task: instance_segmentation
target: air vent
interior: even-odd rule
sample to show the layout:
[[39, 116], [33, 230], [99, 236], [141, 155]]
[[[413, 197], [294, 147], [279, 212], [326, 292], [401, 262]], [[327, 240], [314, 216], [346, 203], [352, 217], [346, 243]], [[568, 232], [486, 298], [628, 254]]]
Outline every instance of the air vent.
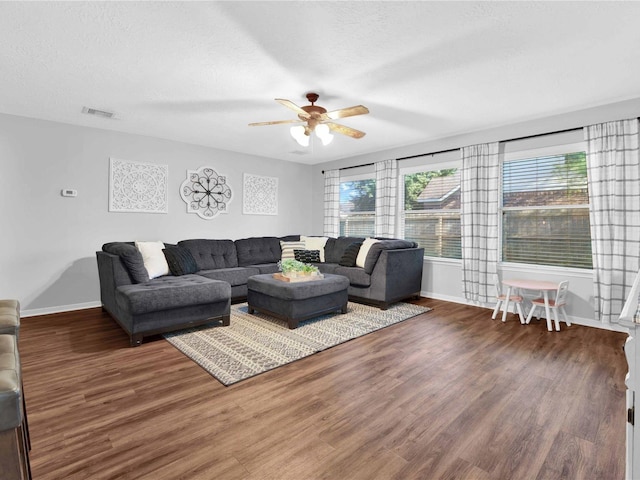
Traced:
[[113, 118], [116, 114], [113, 112], [106, 111], [88, 107], [83, 107], [82, 112], [82, 113], [90, 115], [92, 115], [104, 118]]

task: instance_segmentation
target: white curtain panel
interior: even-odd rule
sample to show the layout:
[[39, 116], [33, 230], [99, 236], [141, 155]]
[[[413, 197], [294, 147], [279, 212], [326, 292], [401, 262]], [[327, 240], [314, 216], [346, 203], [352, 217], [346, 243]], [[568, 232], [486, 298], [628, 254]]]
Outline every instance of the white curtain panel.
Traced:
[[468, 301], [487, 303], [493, 300], [494, 276], [497, 271], [498, 247], [498, 187], [500, 176], [499, 143], [491, 143], [465, 147], [461, 149], [462, 159], [461, 182], [461, 214], [463, 294]]
[[339, 220], [339, 214], [340, 174], [339, 170], [329, 170], [325, 171], [324, 204], [324, 235], [331, 237], [338, 237], [340, 227]]
[[386, 237], [393, 238], [395, 235], [396, 215], [397, 179], [397, 160], [387, 160], [375, 163], [376, 185], [375, 216], [375, 235], [378, 237]]
[[584, 137], [587, 142], [587, 166], [594, 279], [595, 311], [596, 320], [606, 324], [616, 323], [640, 266], [640, 167], [638, 143], [638, 119], [631, 119], [604, 123], [584, 127]]

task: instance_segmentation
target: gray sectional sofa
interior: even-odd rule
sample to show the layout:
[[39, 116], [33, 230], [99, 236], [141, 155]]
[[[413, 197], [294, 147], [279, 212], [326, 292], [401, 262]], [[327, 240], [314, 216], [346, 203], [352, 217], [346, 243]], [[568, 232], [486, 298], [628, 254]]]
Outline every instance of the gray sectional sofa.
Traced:
[[[128, 334], [132, 345], [140, 345], [143, 337], [217, 321], [223, 325], [228, 325], [230, 320], [230, 304], [246, 300], [248, 279], [253, 275], [277, 272], [282, 253], [281, 243], [300, 240], [299, 234], [283, 237], [257, 237], [234, 240], [200, 239], [182, 240], [176, 245], [165, 244], [166, 248], [181, 252], [189, 251], [189, 259], [195, 260], [195, 266], [184, 274], [162, 276], [149, 280], [140, 254], [133, 242], [115, 242], [104, 244], [101, 251], [96, 252], [100, 283], [102, 306]], [[390, 304], [412, 296], [420, 296], [424, 250], [411, 241], [392, 239], [382, 239], [369, 248], [364, 267], [340, 265], [348, 246], [365, 240], [357, 237], [328, 238], [324, 247], [324, 262], [315, 263], [321, 272], [345, 276], [349, 279], [349, 300], [374, 305], [386, 309]]]

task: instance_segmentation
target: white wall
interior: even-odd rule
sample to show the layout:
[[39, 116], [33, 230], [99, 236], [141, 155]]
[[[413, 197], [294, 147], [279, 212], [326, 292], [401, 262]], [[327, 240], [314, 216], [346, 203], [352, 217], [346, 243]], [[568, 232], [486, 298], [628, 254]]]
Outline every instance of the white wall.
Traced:
[[[323, 212], [324, 170], [356, 166], [386, 160], [432, 153], [485, 142], [502, 141], [580, 127], [591, 124], [640, 116], [640, 98], [625, 101], [511, 125], [426, 142], [406, 147], [402, 147], [313, 166], [313, 234], [323, 234]], [[578, 271], [574, 269], [566, 269], [503, 265], [498, 267], [504, 278], [520, 278], [524, 276], [534, 279], [544, 279], [558, 282], [565, 279], [570, 280], [570, 290], [568, 314], [577, 323], [595, 326], [604, 326], [594, 321], [593, 294], [593, 277], [591, 271]], [[456, 302], [467, 303], [462, 294], [462, 276], [460, 261], [432, 259], [424, 262], [422, 293], [426, 296]], [[541, 137], [508, 143], [505, 148], [526, 150], [540, 146], [540, 142], [570, 143], [582, 140], [581, 130], [555, 135], [552, 140]], [[428, 164], [442, 161], [441, 154], [430, 158], [402, 160], [400, 166], [413, 166], [418, 161]], [[352, 172], [348, 169], [345, 174]]]
[[[24, 316], [99, 305], [99, 288], [95, 253], [105, 243], [111, 241], [158, 240], [172, 243], [189, 238], [240, 238], [265, 235], [309, 234], [312, 228], [310, 212], [312, 200], [308, 193], [312, 171], [310, 166], [223, 151], [165, 140], [0, 114], [0, 215], [2, 230], [0, 237], [0, 298], [20, 299]], [[117, 213], [108, 211], [109, 157], [168, 165], [169, 177], [169, 214]], [[179, 186], [186, 179], [186, 169], [195, 169], [206, 165], [227, 176], [233, 194], [228, 213], [207, 221], [186, 212], [186, 205], [179, 195]], [[278, 216], [242, 215], [242, 185], [243, 173], [279, 177]], [[77, 198], [63, 198], [60, 193], [64, 187], [78, 190]]]

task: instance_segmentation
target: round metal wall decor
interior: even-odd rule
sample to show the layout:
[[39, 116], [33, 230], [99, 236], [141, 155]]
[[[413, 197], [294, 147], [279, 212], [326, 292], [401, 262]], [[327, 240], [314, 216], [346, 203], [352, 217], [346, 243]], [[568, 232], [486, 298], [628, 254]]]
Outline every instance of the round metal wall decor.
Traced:
[[218, 175], [214, 169], [210, 167], [202, 167], [196, 170], [187, 170], [187, 179], [181, 184], [180, 195], [187, 205], [187, 212], [196, 214], [204, 219], [211, 219], [221, 213], [227, 213], [227, 207], [232, 197], [232, 193], [224, 175]]

